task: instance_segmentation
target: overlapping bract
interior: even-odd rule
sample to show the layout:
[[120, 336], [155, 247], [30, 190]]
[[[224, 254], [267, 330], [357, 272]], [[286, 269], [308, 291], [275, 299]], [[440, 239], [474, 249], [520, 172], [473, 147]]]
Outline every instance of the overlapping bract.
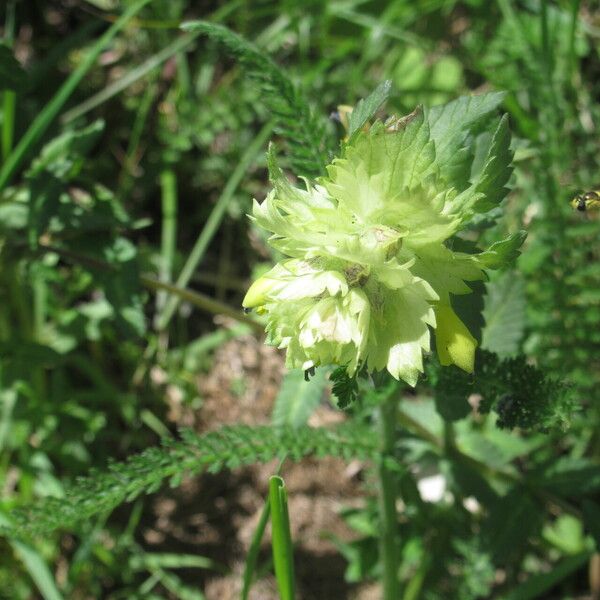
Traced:
[[470, 130], [497, 106], [497, 94], [458, 101], [426, 113], [421, 108], [406, 117], [376, 123], [358, 135], [328, 167], [328, 175], [302, 189], [292, 186], [275, 163], [273, 152], [269, 152], [269, 169], [274, 188], [262, 203], [254, 202], [252, 217], [259, 226], [272, 233], [269, 244], [288, 257], [250, 286], [243, 305], [267, 314], [267, 342], [287, 350], [288, 367], [307, 369], [324, 364], [346, 365], [349, 374], [365, 364], [369, 371], [386, 370], [414, 386], [423, 367], [422, 354], [430, 350], [430, 327], [435, 329], [438, 354], [443, 365], [454, 363], [466, 371], [472, 371], [476, 342], [451, 307], [451, 294], [466, 294], [472, 290], [465, 282], [484, 279], [484, 268], [496, 268], [515, 256], [524, 237], [518, 233], [477, 255], [451, 251], [447, 241], [468, 223], [474, 214], [492, 209], [507, 194], [504, 185], [510, 176], [509, 134], [505, 118], [500, 120], [493, 135], [480, 142], [488, 145], [478, 171], [474, 173], [475, 139]]

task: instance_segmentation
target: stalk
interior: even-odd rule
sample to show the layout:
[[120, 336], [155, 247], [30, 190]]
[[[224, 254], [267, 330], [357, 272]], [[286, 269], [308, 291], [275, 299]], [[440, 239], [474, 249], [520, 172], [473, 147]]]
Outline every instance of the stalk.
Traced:
[[394, 468], [395, 458], [394, 453], [396, 442], [397, 399], [395, 394], [389, 394], [383, 400], [379, 407], [377, 416], [381, 439], [381, 448], [379, 468], [379, 504], [381, 528], [380, 545], [380, 553], [383, 570], [382, 580], [383, 590], [383, 600], [397, 600], [400, 596], [399, 580], [397, 574], [398, 567], [397, 536], [397, 518], [396, 507], [397, 489], [396, 482], [397, 472]]

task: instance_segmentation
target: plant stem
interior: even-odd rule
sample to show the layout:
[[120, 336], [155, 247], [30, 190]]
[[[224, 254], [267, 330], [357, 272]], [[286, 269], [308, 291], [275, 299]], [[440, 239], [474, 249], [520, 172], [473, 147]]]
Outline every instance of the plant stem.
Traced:
[[396, 499], [397, 495], [396, 481], [397, 473], [393, 466], [395, 459], [394, 453], [396, 442], [397, 397], [393, 394], [389, 394], [381, 403], [378, 412], [378, 421], [381, 437], [381, 450], [379, 467], [380, 499], [380, 519], [381, 523], [380, 552], [383, 568], [382, 582], [383, 586], [383, 600], [397, 600], [400, 596], [398, 576], [397, 529]]

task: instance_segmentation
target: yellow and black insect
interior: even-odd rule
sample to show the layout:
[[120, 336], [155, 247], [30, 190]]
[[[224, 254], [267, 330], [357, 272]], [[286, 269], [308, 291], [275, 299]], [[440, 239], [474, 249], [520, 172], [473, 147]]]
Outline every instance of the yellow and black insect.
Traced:
[[595, 191], [590, 191], [580, 194], [576, 195], [571, 201], [571, 206], [581, 212], [586, 212], [591, 209], [600, 209], [600, 190]]

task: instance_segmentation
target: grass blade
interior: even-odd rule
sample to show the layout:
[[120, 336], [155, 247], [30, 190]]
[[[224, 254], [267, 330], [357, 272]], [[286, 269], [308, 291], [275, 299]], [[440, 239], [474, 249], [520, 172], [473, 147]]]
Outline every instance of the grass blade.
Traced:
[[243, 585], [241, 595], [241, 600], [247, 600], [255, 571], [261, 542], [270, 516], [270, 505], [269, 498], [267, 498], [264, 506], [255, 532], [251, 543], [245, 563], [243, 577]]
[[281, 600], [294, 600], [294, 577], [293, 554], [287, 500], [287, 492], [283, 478], [274, 475], [270, 478], [269, 491], [269, 498], [271, 509], [272, 539], [272, 546], [276, 580]]
[[63, 600], [63, 597], [56, 586], [54, 579], [48, 567], [38, 552], [29, 546], [17, 540], [11, 540], [11, 545], [25, 566], [30, 576], [35, 583], [44, 600]]
[[[207, 220], [205, 225], [196, 242], [176, 282], [176, 287], [185, 288], [189, 282], [192, 275], [201, 261], [208, 246], [216, 233], [234, 193], [250, 165], [254, 161], [259, 150], [265, 143], [271, 134], [274, 124], [270, 121], [261, 130], [245, 152], [229, 179], [224, 189]], [[166, 328], [179, 304], [179, 298], [172, 295], [167, 302], [162, 313], [157, 321], [157, 326], [159, 330]]]
[[151, 0], [140, 0], [130, 6], [116, 22], [106, 31], [94, 45], [77, 68], [64, 83], [52, 99], [38, 115], [3, 165], [0, 171], [0, 192], [8, 185], [28, 153], [40, 139], [85, 75], [93, 65], [101, 52], [130, 19], [142, 9]]
[[121, 92], [140, 79], [161, 64], [188, 46], [198, 37], [199, 33], [192, 33], [180, 37], [117, 80], [89, 98], [80, 104], [65, 112], [61, 119], [61, 123], [67, 123], [74, 120], [100, 105]]
[[[165, 169], [160, 175], [162, 214], [161, 243], [160, 262], [158, 279], [163, 282], [170, 282], [172, 275], [172, 268], [176, 245], [178, 196], [177, 193], [177, 179], [175, 173], [172, 169]], [[167, 293], [162, 290], [157, 293], [156, 300], [157, 313], [160, 313], [167, 299]]]
[[348, 136], [351, 139], [358, 130], [359, 132], [367, 122], [379, 109], [387, 100], [390, 94], [392, 85], [391, 80], [386, 80], [378, 85], [374, 91], [365, 98], [360, 100], [356, 105], [350, 116]]

